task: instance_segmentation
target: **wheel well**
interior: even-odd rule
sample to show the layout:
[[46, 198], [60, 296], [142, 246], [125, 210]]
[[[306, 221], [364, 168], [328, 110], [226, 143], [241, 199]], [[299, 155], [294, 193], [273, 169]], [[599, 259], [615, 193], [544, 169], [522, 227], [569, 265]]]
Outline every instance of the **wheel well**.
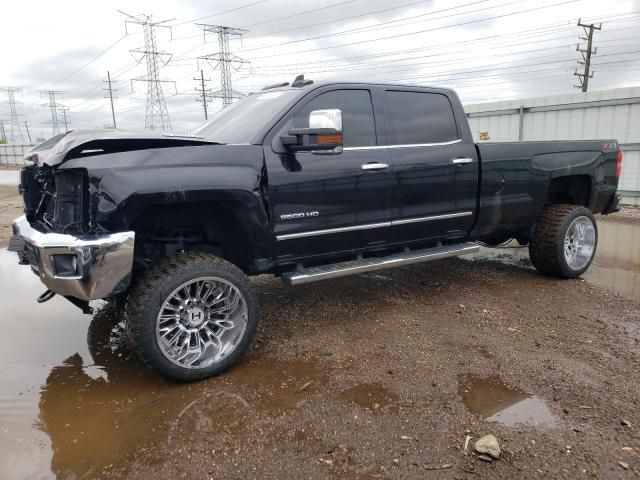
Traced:
[[195, 202], [187, 204], [156, 205], [146, 208], [131, 227], [136, 233], [136, 259], [143, 265], [152, 263], [158, 259], [171, 257], [182, 251], [199, 251], [213, 254], [225, 259], [246, 271], [252, 269], [255, 252], [255, 242], [248, 221], [248, 213], [242, 205], [235, 202]]
[[592, 181], [590, 177], [586, 175], [578, 175], [574, 176], [568, 176], [556, 178], [551, 181], [547, 193], [545, 204], [554, 204], [565, 203], [579, 205], [589, 207], [591, 196]]

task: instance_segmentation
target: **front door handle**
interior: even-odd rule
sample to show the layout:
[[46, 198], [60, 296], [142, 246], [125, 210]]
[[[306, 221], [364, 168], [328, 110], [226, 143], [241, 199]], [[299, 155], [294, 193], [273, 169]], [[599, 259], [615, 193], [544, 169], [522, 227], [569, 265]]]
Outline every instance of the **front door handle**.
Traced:
[[368, 163], [362, 165], [362, 170], [379, 170], [386, 169], [390, 166], [389, 165], [385, 163]]
[[457, 165], [473, 163], [474, 160], [471, 158], [457, 158], [452, 160], [452, 163]]

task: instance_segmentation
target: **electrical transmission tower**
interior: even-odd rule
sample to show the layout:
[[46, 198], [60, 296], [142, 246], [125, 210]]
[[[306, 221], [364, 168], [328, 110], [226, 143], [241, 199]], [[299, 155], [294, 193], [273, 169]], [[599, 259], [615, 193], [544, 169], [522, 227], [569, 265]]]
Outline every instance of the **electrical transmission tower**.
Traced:
[[109, 98], [111, 107], [113, 123], [113, 128], [117, 129], [116, 122], [114, 104], [114, 94], [117, 94], [117, 86], [114, 87], [116, 81], [111, 79], [109, 70], [107, 73], [107, 80], [102, 80], [108, 85], [104, 89], [106, 93], [105, 98]]
[[[132, 84], [137, 81], [147, 82], [146, 116], [145, 121], [145, 128], [151, 130], [158, 129], [165, 132], [172, 132], [171, 124], [162, 85], [164, 83], [176, 83], [171, 81], [160, 79], [160, 64], [165, 65], [173, 58], [170, 53], [158, 50], [156, 38], [156, 28], [168, 28], [171, 33], [171, 27], [163, 24], [174, 19], [169, 19], [154, 23], [150, 15], [133, 16], [120, 11], [129, 18], [125, 22], [125, 31], [129, 23], [141, 25], [143, 29], [144, 47], [132, 50], [131, 52], [140, 64], [145, 59], [147, 72], [145, 76], [132, 79]], [[137, 59], [135, 54], [141, 55]]]
[[40, 91], [41, 95], [45, 95], [48, 96], [49, 102], [42, 105], [49, 108], [51, 117], [50, 121], [46, 123], [51, 124], [52, 128], [52, 137], [60, 133], [60, 121], [58, 113], [59, 110], [62, 106], [56, 102], [56, 95], [61, 95], [63, 92], [51, 90], [46, 91]]
[[229, 36], [236, 36], [240, 37], [247, 30], [220, 25], [198, 24], [203, 30], [205, 37], [207, 33], [217, 34], [219, 49], [217, 53], [207, 55], [197, 58], [204, 60], [211, 65], [213, 69], [219, 68], [220, 72], [220, 82], [221, 86], [220, 90], [210, 93], [208, 98], [221, 98], [223, 109], [231, 104], [234, 98], [239, 98], [243, 95], [233, 90], [231, 70], [233, 68], [237, 71], [244, 64], [250, 63], [238, 56], [234, 55], [230, 52], [229, 41]]
[[593, 71], [590, 70], [591, 62], [591, 56], [597, 54], [597, 48], [593, 48], [593, 38], [595, 30], [601, 30], [601, 23], [597, 26], [594, 24], [583, 24], [580, 19], [578, 22], [578, 26], [583, 28], [585, 33], [585, 37], [580, 37], [580, 39], [586, 41], [587, 45], [586, 49], [582, 49], [578, 43], [576, 50], [582, 54], [582, 60], [578, 60], [579, 64], [584, 66], [584, 70], [583, 73], [578, 73], [577, 68], [574, 72], [574, 76], [578, 77], [580, 84], [575, 86], [576, 88], [580, 88], [583, 93], [588, 91], [589, 78], [593, 78]]
[[203, 104], [205, 120], [208, 120], [208, 113], [207, 108], [208, 98], [211, 94], [211, 90], [206, 87], [206, 82], [210, 82], [210, 79], [205, 79], [204, 76], [203, 70], [200, 70], [200, 78], [192, 78], [200, 84], [194, 90], [199, 93], [199, 97], [195, 100]]
[[9, 134], [6, 140], [12, 143], [24, 143], [25, 139], [22, 133], [19, 117], [16, 106], [15, 93], [21, 90], [13, 87], [1, 87], [0, 90], [6, 91], [8, 96], [9, 114]]

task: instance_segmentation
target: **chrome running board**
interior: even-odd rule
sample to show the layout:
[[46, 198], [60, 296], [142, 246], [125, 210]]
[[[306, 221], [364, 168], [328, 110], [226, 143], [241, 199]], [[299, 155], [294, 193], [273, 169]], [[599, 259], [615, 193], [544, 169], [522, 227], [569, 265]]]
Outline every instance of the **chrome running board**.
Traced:
[[284, 283], [290, 285], [303, 284], [325, 279], [345, 276], [399, 266], [423, 262], [479, 252], [479, 246], [474, 243], [457, 244], [403, 252], [382, 257], [372, 257], [302, 269], [282, 274], [281, 278]]

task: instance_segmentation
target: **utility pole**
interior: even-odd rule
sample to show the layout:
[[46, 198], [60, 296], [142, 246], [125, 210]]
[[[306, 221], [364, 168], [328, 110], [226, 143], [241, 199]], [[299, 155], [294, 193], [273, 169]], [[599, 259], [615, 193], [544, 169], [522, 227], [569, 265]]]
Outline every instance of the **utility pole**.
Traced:
[[27, 121], [24, 121], [24, 123], [30, 145], [32, 142], [32, 141], [29, 128], [28, 123]]
[[222, 108], [224, 108], [231, 104], [234, 98], [239, 98], [243, 95], [233, 90], [231, 69], [239, 70], [243, 64], [248, 64], [248, 61], [238, 56], [234, 55], [230, 52], [229, 41], [229, 36], [236, 36], [241, 37], [246, 30], [221, 25], [197, 24], [203, 31], [206, 40], [206, 33], [217, 34], [219, 49], [217, 53], [207, 55], [198, 58], [206, 61], [214, 69], [219, 68], [221, 89], [208, 95], [211, 98], [222, 98]]
[[203, 103], [204, 112], [205, 120], [208, 120], [207, 102], [208, 102], [207, 98], [211, 93], [210, 89], [206, 89], [205, 82], [211, 81], [208, 79], [205, 80], [203, 71], [201, 68], [200, 73], [200, 79], [194, 77], [193, 80], [200, 82], [201, 86], [200, 88], [196, 87], [195, 90], [199, 93], [199, 97], [195, 100]]
[[111, 111], [112, 111], [113, 127], [115, 129], [117, 128], [116, 123], [115, 113], [114, 106], [114, 91], [115, 89], [117, 94], [117, 86], [114, 90], [113, 85], [116, 82], [111, 79], [109, 70], [107, 73], [107, 80], [102, 80], [108, 85], [104, 90], [108, 93], [108, 97], [106, 96], [104, 97], [110, 99]]
[[42, 106], [48, 107], [50, 111], [51, 119], [48, 123], [52, 125], [52, 137], [60, 133], [60, 120], [58, 114], [58, 109], [62, 106], [56, 103], [56, 95], [61, 95], [63, 92], [51, 90], [45, 91], [40, 91], [41, 95], [46, 95], [50, 101]]
[[127, 27], [129, 23], [141, 25], [143, 29], [144, 47], [132, 50], [131, 53], [141, 55], [136, 59], [140, 64], [144, 58], [146, 62], [147, 72], [145, 76], [135, 78], [131, 80], [133, 89], [133, 83], [138, 81], [147, 82], [147, 94], [146, 107], [145, 128], [151, 130], [158, 129], [165, 132], [173, 132], [162, 86], [163, 83], [173, 83], [175, 88], [175, 82], [160, 79], [160, 64], [167, 65], [173, 56], [169, 53], [157, 49], [156, 28], [168, 28], [171, 33], [171, 27], [163, 24], [174, 19], [169, 19], [158, 22], [154, 22], [151, 15], [141, 15], [135, 16], [119, 11], [129, 18], [125, 22], [125, 30], [128, 35]]
[[64, 125], [65, 132], [69, 132], [68, 125], [68, 121], [69, 121], [68, 117], [69, 107], [65, 106], [59, 106], [59, 111], [62, 116]]
[[19, 116], [17, 112], [17, 103], [15, 99], [15, 93], [20, 91], [20, 89], [13, 87], [0, 87], [0, 90], [6, 91], [8, 96], [9, 116], [10, 114], [9, 125], [9, 136], [7, 140], [13, 143], [23, 143], [24, 139], [20, 124]]
[[593, 49], [593, 38], [595, 30], [601, 30], [601, 24], [596, 25], [594, 24], [583, 24], [579, 18], [578, 26], [583, 28], [585, 33], [585, 37], [580, 37], [580, 39], [587, 42], [587, 49], [581, 49], [579, 42], [575, 50], [582, 54], [582, 61], [578, 60], [578, 64], [584, 65], [584, 73], [578, 73], [576, 68], [574, 72], [574, 76], [578, 77], [580, 85], [574, 86], [577, 88], [581, 88], [582, 93], [588, 91], [589, 78], [593, 78], [593, 73], [590, 69], [591, 61], [591, 56], [597, 54], [597, 48]]

